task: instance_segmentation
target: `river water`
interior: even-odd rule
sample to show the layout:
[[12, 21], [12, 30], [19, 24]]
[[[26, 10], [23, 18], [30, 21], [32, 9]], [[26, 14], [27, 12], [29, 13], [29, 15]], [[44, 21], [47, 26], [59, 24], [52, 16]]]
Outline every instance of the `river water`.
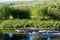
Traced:
[[1, 36], [0, 39], [1, 40], [60, 40], [60, 36], [49, 36], [51, 35], [45, 36], [39, 36], [40, 34], [35, 35], [37, 34], [26, 34], [28, 35], [22, 34], [24, 35], [18, 34], [14, 34], [10, 33], [8, 34], [4, 33], [2, 38]]

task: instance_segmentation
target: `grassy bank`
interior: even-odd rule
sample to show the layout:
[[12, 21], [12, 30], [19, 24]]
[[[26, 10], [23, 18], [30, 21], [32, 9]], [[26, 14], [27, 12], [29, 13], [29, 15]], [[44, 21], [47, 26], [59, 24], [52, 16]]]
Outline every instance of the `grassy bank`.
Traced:
[[39, 20], [27, 19], [17, 19], [13, 20], [1, 20], [3, 21], [0, 20], [1, 21], [0, 24], [3, 25], [3, 28], [22, 28], [27, 27], [25, 28], [29, 27], [40, 28], [50, 28], [59, 29], [60, 27], [60, 21], [52, 20]]

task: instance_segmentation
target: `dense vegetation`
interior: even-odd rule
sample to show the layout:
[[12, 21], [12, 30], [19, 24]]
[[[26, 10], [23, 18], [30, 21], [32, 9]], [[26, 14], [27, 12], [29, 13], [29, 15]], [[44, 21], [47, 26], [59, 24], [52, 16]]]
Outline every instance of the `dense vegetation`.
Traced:
[[41, 28], [52, 28], [59, 29], [60, 27], [60, 21], [48, 20], [43, 21], [41, 20], [28, 20], [22, 19], [24, 20], [20, 20], [16, 19], [18, 20], [5, 20], [0, 23], [2, 24], [4, 28], [20, 28], [25, 27], [23, 28], [28, 27]]
[[48, 3], [50, 4], [47, 3], [45, 4], [35, 4], [32, 6], [28, 6], [24, 5], [23, 7], [23, 5], [19, 6], [19, 5], [14, 6], [13, 4], [13, 6], [5, 5], [0, 5], [0, 17], [1, 21], [0, 19], [0, 24], [4, 25], [3, 26], [3, 28], [16, 28], [27, 27], [31, 27], [44, 28], [52, 28], [59, 29], [60, 27], [60, 20], [59, 22], [60, 18], [60, 3]]

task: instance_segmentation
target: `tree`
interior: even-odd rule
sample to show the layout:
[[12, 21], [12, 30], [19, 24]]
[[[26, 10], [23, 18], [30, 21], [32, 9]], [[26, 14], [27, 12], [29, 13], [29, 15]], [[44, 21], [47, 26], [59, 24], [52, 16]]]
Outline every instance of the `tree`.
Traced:
[[0, 5], [0, 19], [9, 19], [10, 11], [10, 10], [9, 6], [5, 5]]

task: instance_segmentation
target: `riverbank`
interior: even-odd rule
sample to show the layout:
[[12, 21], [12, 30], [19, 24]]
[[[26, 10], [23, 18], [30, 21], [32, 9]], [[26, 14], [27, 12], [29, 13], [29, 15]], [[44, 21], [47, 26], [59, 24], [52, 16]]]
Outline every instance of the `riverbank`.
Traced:
[[37, 19], [39, 20], [35, 19], [14, 19], [12, 20], [0, 20], [0, 24], [2, 25], [2, 28], [25, 28], [29, 27], [38, 28], [49, 28], [52, 29], [50, 28], [59, 29], [60, 27], [60, 21], [59, 20], [55, 21], [57, 20], [43, 20]]
[[0, 29], [1, 31], [0, 32], [3, 33], [10, 34], [8, 33], [19, 34], [27, 34], [25, 33], [16, 32], [15, 29]]

